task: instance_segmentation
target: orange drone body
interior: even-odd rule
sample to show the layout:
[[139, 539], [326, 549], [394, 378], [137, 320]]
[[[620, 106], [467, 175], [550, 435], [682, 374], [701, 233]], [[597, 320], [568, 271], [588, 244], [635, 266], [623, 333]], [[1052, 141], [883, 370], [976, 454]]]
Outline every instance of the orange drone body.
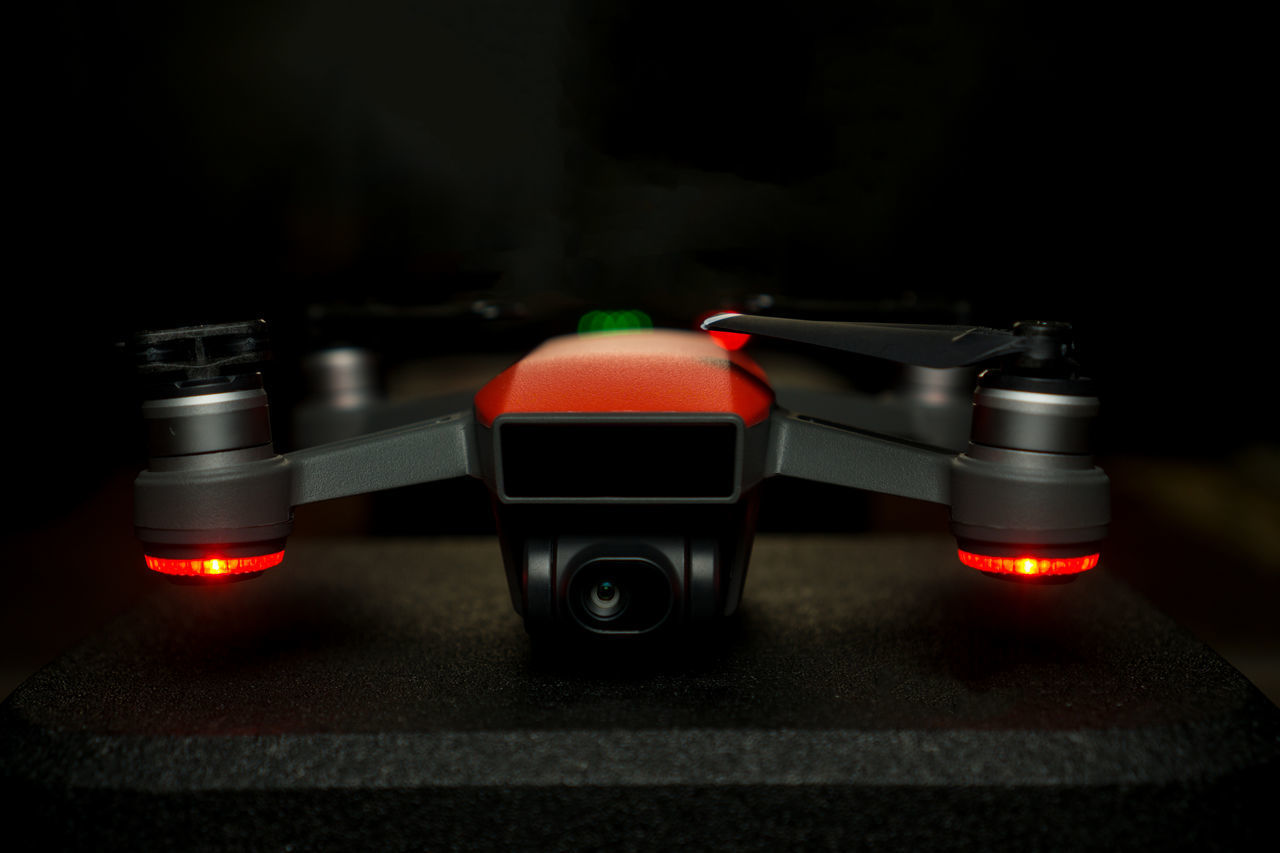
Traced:
[[670, 330], [641, 331], [567, 336], [550, 339], [485, 385], [475, 396], [476, 422], [489, 428], [500, 415], [516, 413], [627, 413], [736, 413], [748, 428], [767, 419], [775, 398], [764, 371], [745, 353], [726, 350], [705, 333]]

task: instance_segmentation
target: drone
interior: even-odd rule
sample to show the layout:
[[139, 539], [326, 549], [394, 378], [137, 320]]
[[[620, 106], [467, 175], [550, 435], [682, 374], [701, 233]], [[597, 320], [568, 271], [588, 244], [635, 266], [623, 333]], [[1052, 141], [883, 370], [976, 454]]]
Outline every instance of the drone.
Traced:
[[[633, 636], [712, 624], [739, 609], [764, 480], [786, 477], [946, 504], [961, 563], [994, 577], [1035, 584], [1068, 581], [1096, 566], [1109, 522], [1109, 481], [1093, 461], [1091, 431], [1100, 407], [1091, 380], [1080, 375], [1069, 324], [1025, 321], [1006, 331], [973, 326], [833, 322], [726, 313], [705, 319], [700, 330], [652, 329], [552, 337], [479, 389], [469, 409], [281, 454], [274, 449], [261, 368], [267, 346], [265, 322], [257, 321], [144, 332], [135, 337], [138, 370], [147, 383], [141, 412], [148, 431], [148, 466], [135, 481], [135, 526], [149, 569], [177, 582], [204, 584], [249, 579], [282, 564], [296, 506], [406, 486], [470, 477], [484, 481], [491, 495], [512, 604], [531, 634], [565, 631], [601, 636]], [[782, 408], [764, 372], [748, 354], [724, 342], [733, 336], [763, 336], [929, 368], [979, 367], [966, 447], [942, 447]]]

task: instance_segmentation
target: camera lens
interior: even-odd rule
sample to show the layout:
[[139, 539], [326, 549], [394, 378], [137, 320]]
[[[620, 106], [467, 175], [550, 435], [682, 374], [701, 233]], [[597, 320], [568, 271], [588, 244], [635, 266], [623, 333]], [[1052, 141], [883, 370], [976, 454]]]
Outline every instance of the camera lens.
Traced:
[[600, 619], [609, 619], [621, 613], [624, 605], [624, 600], [619, 587], [612, 579], [604, 579], [591, 587], [588, 595], [587, 608], [594, 616]]
[[590, 559], [574, 568], [566, 589], [566, 595], [570, 613], [579, 625], [590, 631], [603, 634], [637, 634], [655, 629], [667, 621], [674, 607], [674, 591], [671, 571], [646, 557], [602, 556]]

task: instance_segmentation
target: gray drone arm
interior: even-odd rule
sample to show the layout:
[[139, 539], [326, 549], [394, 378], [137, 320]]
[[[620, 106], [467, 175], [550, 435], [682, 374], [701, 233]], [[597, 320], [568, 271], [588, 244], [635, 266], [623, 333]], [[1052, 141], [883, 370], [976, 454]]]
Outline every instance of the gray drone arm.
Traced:
[[335, 498], [471, 475], [480, 477], [480, 465], [473, 436], [474, 422], [471, 412], [461, 412], [423, 422], [285, 454], [291, 469], [291, 502], [294, 506]]
[[[1048, 557], [1073, 556], [1095, 552], [1109, 525], [1109, 481], [1087, 452], [1063, 453], [992, 446], [977, 440], [959, 454], [822, 422], [779, 409], [773, 413], [770, 447], [765, 466], [765, 476], [780, 475], [945, 504], [951, 507], [951, 530], [964, 549], [996, 557], [1010, 557], [1030, 550]], [[984, 439], [991, 428], [983, 426], [975, 437]]]
[[[943, 503], [951, 506], [951, 529], [970, 565], [984, 570], [1033, 574], [1075, 573], [1092, 567], [1109, 522], [1109, 481], [1092, 460], [1092, 426], [1099, 409], [1092, 382], [1078, 373], [1070, 324], [1055, 322], [1017, 323], [1011, 332], [977, 327], [818, 322], [774, 317], [721, 314], [703, 321], [703, 329], [761, 335], [842, 350], [928, 368], [964, 368], [999, 359], [1000, 367], [982, 372], [975, 388], [967, 449], [955, 455], [787, 414], [774, 417], [769, 472]], [[939, 432], [949, 446], [959, 445], [960, 435], [949, 427]], [[925, 434], [916, 423], [913, 434]]]
[[949, 505], [951, 468], [955, 453], [896, 440], [838, 425], [822, 422], [779, 409], [772, 416], [772, 438], [765, 468], [766, 476], [778, 475], [919, 499]]
[[226, 458], [251, 451], [229, 451], [152, 460], [152, 466], [135, 480], [135, 526], [150, 555], [159, 546], [185, 551], [202, 546], [234, 544], [253, 551], [253, 543], [281, 540], [291, 531], [293, 506], [380, 490], [481, 474], [473, 437], [474, 419], [469, 411], [282, 455], [272, 454], [267, 444], [255, 458]]

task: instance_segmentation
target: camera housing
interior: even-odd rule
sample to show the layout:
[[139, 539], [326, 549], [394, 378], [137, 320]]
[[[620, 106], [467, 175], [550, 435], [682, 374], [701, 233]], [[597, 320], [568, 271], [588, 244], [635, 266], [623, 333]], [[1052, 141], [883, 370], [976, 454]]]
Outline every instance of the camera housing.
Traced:
[[498, 415], [490, 429], [481, 428], [479, 446], [491, 449], [482, 463], [491, 468], [493, 502], [513, 605], [533, 634], [566, 625], [600, 635], [638, 635], [673, 626], [702, 624], [735, 611], [740, 600], [755, 527], [762, 475], [759, 449], [767, 437], [767, 420], [748, 428], [735, 413], [516, 413]]

